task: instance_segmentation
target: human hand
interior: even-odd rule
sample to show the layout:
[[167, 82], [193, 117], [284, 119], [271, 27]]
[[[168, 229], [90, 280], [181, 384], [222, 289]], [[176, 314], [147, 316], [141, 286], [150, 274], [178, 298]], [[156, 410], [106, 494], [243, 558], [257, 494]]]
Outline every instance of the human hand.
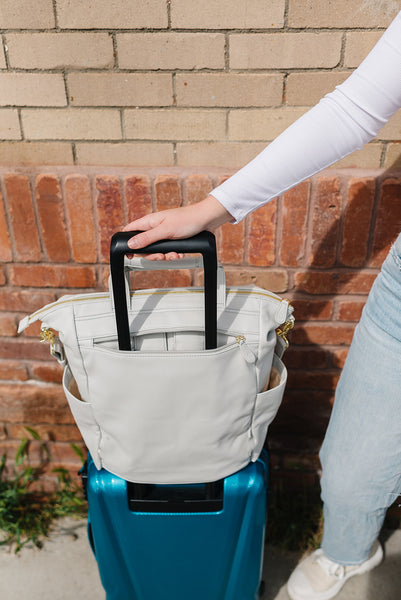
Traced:
[[[181, 239], [193, 236], [204, 230], [212, 231], [222, 224], [232, 220], [231, 214], [213, 196], [209, 196], [201, 202], [188, 206], [152, 213], [130, 223], [125, 227], [123, 231], [140, 231], [143, 232], [133, 237], [128, 241], [128, 245], [135, 254], [135, 249], [144, 247], [159, 240], [166, 239]], [[174, 252], [166, 254], [152, 254], [145, 257], [151, 260], [174, 260], [182, 256]]]

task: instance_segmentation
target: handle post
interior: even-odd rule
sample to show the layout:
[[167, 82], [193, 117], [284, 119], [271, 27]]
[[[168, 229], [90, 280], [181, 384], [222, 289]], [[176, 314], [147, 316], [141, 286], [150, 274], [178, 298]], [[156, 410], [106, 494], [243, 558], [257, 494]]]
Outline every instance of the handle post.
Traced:
[[[215, 237], [211, 232], [205, 231], [192, 237], [180, 240], [161, 240], [142, 248], [135, 250], [135, 254], [146, 254], [175, 252], [182, 253], [200, 253], [203, 259], [204, 275], [205, 307], [205, 348], [209, 349], [217, 347], [217, 258]], [[126, 302], [124, 267], [124, 258], [126, 254], [132, 254], [133, 250], [128, 247], [128, 239], [142, 232], [119, 232], [113, 235], [110, 247], [110, 263], [119, 349], [124, 350], [131, 350], [131, 345], [127, 303]]]

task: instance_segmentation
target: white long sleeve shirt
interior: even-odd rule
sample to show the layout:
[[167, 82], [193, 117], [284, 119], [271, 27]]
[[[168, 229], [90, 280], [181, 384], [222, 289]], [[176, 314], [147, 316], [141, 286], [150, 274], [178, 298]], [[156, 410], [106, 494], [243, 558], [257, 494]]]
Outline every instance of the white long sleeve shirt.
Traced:
[[297, 184], [359, 148], [375, 137], [380, 129], [401, 106], [401, 11], [367, 57], [345, 82], [340, 85], [289, 127], [248, 164], [210, 193], [230, 212], [236, 222], [242, 220], [246, 215]]

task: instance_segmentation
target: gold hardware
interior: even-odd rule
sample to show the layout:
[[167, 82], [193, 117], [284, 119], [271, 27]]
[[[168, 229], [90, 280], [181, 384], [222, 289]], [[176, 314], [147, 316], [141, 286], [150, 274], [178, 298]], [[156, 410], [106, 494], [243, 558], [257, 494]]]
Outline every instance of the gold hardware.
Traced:
[[65, 355], [63, 346], [59, 339], [51, 329], [47, 327], [42, 325], [40, 336], [40, 342], [48, 342], [50, 345], [50, 354], [62, 365], [66, 365], [65, 359]]
[[55, 338], [56, 340], [55, 335], [53, 331], [49, 328], [44, 326], [41, 329], [40, 338], [40, 342], [47, 342], [50, 344], [51, 352], [54, 350]]
[[285, 343], [285, 347], [288, 348], [289, 346], [289, 342], [287, 336], [288, 332], [292, 330], [294, 326], [294, 320], [295, 319], [291, 318], [284, 323], [282, 327], [277, 328], [276, 331], [277, 335], [283, 339]]
[[235, 337], [236, 342], [239, 344], [240, 344], [246, 341], [246, 340], [245, 336], [241, 335], [239, 335]]

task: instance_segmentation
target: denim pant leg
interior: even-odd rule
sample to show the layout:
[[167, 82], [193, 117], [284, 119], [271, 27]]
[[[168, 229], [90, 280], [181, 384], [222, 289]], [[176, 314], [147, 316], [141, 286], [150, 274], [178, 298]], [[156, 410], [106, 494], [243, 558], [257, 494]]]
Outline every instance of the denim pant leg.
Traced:
[[323, 470], [321, 485], [324, 504], [324, 533], [322, 548], [328, 557], [341, 564], [358, 564], [366, 560], [381, 528], [387, 508], [401, 492], [401, 233], [386, 259], [369, 295], [361, 320], [356, 329], [349, 353], [337, 388], [335, 401], [329, 425], [320, 454]]

